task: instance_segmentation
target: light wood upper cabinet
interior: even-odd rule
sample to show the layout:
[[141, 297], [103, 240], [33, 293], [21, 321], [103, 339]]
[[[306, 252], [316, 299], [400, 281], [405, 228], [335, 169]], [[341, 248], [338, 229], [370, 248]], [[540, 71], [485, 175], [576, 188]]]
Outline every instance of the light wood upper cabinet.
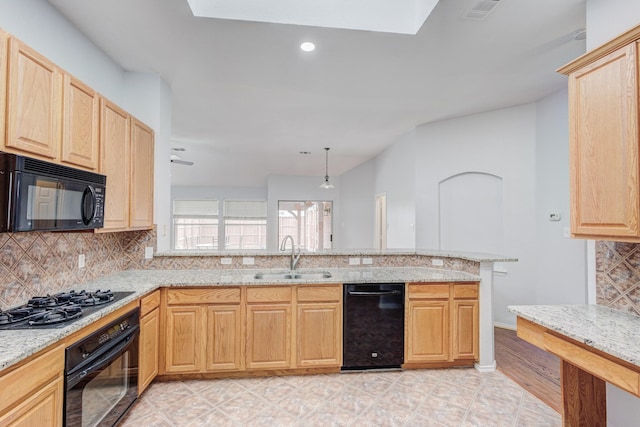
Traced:
[[133, 119], [131, 123], [131, 172], [130, 195], [130, 210], [129, 227], [135, 229], [150, 229], [153, 225], [153, 203], [154, 161], [154, 135], [153, 130], [136, 119]]
[[46, 426], [51, 426], [55, 427], [63, 425], [62, 412], [63, 407], [64, 379], [63, 375], [64, 367], [64, 345], [61, 345], [38, 356], [32, 360], [4, 375], [0, 379], [0, 425], [5, 426], [35, 427]]
[[61, 162], [73, 167], [77, 167], [93, 171], [98, 170], [99, 158], [99, 98], [97, 93], [92, 89], [78, 80], [65, 73], [63, 79], [63, 106], [62, 141]]
[[44, 57], [12, 36], [9, 41], [8, 65], [6, 138], [4, 144], [3, 151], [26, 153], [47, 160], [58, 160], [61, 138], [62, 96], [62, 75], [59, 69]]
[[130, 160], [130, 118], [126, 112], [102, 97], [100, 104], [100, 113], [101, 117], [100, 128], [100, 147], [101, 151], [100, 162], [100, 173], [106, 175], [107, 179], [105, 202], [105, 214], [104, 227], [105, 231], [112, 230], [126, 230], [129, 225], [129, 182], [131, 161]]
[[638, 148], [640, 141], [638, 121], [640, 94], [638, 83], [639, 64], [638, 51], [640, 35], [640, 25], [608, 43], [586, 54], [559, 70], [568, 75], [569, 99], [571, 213], [571, 232], [574, 237], [628, 241], [640, 241], [640, 197], [639, 166], [640, 158]]

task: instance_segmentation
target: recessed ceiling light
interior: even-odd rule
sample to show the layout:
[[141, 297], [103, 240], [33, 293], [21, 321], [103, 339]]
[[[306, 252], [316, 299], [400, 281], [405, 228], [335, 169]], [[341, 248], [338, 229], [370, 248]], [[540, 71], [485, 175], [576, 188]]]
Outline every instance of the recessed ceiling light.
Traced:
[[311, 42], [303, 42], [300, 46], [301, 50], [305, 51], [306, 52], [310, 52], [314, 50], [315, 48], [315, 44]]

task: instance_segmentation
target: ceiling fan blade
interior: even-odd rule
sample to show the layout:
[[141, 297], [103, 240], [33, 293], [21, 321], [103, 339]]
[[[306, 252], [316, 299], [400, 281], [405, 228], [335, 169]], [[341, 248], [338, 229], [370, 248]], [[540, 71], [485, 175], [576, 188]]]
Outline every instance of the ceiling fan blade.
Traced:
[[192, 166], [195, 163], [191, 161], [187, 161], [181, 160], [173, 159], [172, 158], [171, 163], [181, 164], [182, 165]]

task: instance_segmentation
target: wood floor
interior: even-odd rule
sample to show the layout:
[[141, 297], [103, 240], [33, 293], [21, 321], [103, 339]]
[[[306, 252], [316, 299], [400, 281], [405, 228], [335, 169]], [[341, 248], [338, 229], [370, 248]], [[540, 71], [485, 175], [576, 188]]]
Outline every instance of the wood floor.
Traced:
[[495, 341], [495, 356], [498, 370], [535, 396], [547, 404], [559, 413], [561, 409], [560, 376], [560, 359], [553, 355], [518, 338], [515, 331], [495, 327], [494, 331]]

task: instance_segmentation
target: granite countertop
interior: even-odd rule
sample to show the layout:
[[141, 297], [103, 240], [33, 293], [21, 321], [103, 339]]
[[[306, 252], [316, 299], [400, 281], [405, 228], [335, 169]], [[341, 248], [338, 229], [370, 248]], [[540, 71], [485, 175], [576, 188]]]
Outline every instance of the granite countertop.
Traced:
[[509, 310], [521, 317], [589, 346], [640, 367], [640, 317], [632, 314], [598, 305], [535, 305], [533, 306], [508, 306]]
[[333, 269], [296, 270], [296, 272], [330, 272], [333, 277], [313, 280], [305, 279], [261, 280], [253, 278], [256, 272], [289, 272], [285, 270], [259, 270], [249, 269], [227, 270], [128, 270], [71, 288], [91, 290], [104, 289], [115, 291], [134, 291], [134, 293], [115, 303], [109, 305], [102, 310], [82, 318], [67, 326], [57, 329], [33, 330], [0, 330], [0, 371], [13, 365], [83, 328], [114, 311], [160, 287], [211, 286], [246, 285], [290, 284], [351, 283], [387, 283], [455, 281], [480, 281], [479, 277], [468, 273], [438, 269], [418, 268], [373, 268], [355, 268]]
[[[471, 252], [416, 249], [387, 249], [383, 250], [369, 249], [332, 249], [315, 252], [303, 252], [303, 256], [412, 256], [418, 255], [423, 256], [450, 258], [456, 258], [479, 262], [518, 262], [517, 258], [498, 254], [494, 254]], [[214, 256], [221, 257], [264, 256], [286, 256], [290, 255], [290, 250], [286, 251], [260, 250], [233, 250], [225, 251], [209, 250], [171, 250], [154, 254], [155, 257], [210, 257]]]

